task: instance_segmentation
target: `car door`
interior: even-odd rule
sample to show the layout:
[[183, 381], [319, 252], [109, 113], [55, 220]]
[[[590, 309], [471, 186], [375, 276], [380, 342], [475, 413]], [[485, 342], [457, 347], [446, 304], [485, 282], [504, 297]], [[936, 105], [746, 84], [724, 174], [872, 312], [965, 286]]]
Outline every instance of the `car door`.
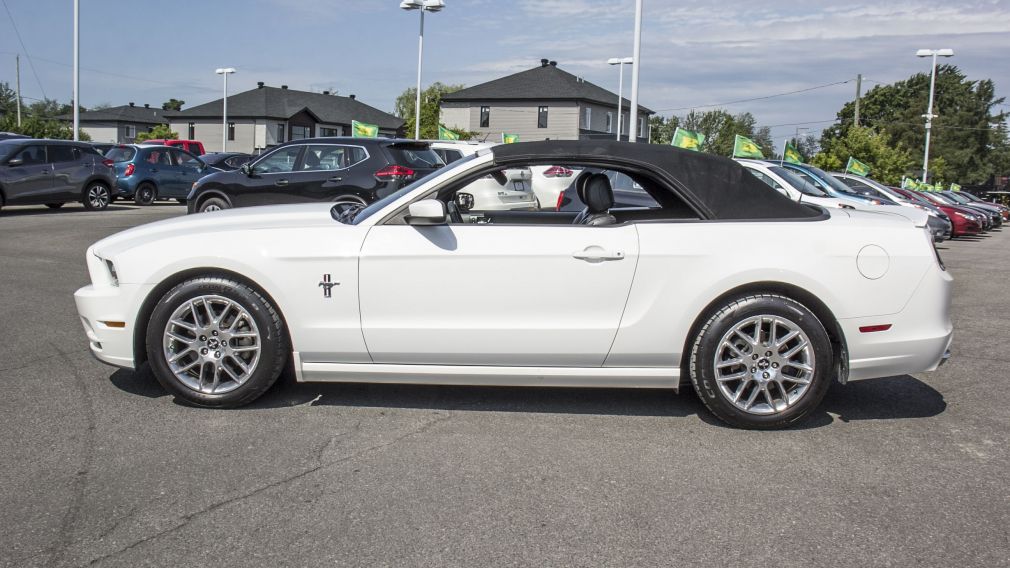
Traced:
[[51, 194], [53, 190], [53, 166], [47, 162], [45, 145], [39, 144], [32, 144], [21, 148], [10, 157], [5, 165], [6, 171], [4, 186], [6, 197], [9, 203], [45, 203], [47, 199], [51, 199]]
[[233, 202], [236, 206], [247, 206], [297, 202], [299, 199], [291, 194], [289, 189], [303, 148], [302, 144], [281, 147], [262, 158], [253, 164], [249, 175], [242, 180], [241, 187], [236, 187], [231, 195]]
[[204, 174], [205, 165], [200, 160], [190, 153], [174, 148], [171, 151], [172, 160], [175, 165], [177, 180], [177, 193], [173, 193], [170, 197], [183, 198], [187, 196], [193, 184]]
[[148, 175], [154, 182], [158, 189], [158, 197], [176, 197], [180, 191], [179, 186], [178, 172], [171, 155], [172, 150], [167, 147], [155, 147], [148, 150], [144, 160], [144, 166]]
[[362, 332], [374, 363], [452, 365], [602, 367], [618, 330], [635, 272], [639, 247], [635, 225], [599, 226], [532, 224], [454, 224], [437, 226], [381, 225], [370, 229], [360, 253], [359, 278]]
[[[360, 146], [336, 144], [308, 144], [299, 164], [299, 170], [294, 177], [292, 191], [299, 198], [306, 201], [330, 201], [357, 197], [367, 202], [366, 197], [368, 188], [360, 186], [361, 176], [355, 174], [355, 166], [367, 159], [368, 153]], [[375, 181], [374, 176], [367, 180], [370, 185], [374, 185]]]
[[53, 199], [75, 200], [80, 199], [84, 184], [91, 173], [92, 166], [81, 159], [81, 151], [67, 144], [60, 145], [52, 144], [46, 147], [47, 160], [53, 167], [53, 182], [52, 195]]

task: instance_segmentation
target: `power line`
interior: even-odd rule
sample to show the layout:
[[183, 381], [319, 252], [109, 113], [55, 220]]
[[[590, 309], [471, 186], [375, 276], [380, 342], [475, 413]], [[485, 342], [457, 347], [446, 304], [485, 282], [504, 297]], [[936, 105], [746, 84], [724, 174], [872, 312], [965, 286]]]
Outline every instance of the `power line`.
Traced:
[[[218, 93], [218, 89], [191, 84], [165, 81], [116, 73], [86, 67], [81, 67], [82, 70], [114, 77], [138, 81], [178, 87], [186, 87], [196, 90]], [[71, 67], [71, 64], [66, 63], [41, 57], [35, 57], [39, 60], [51, 64], [67, 67]]]
[[48, 98], [38, 74], [36, 70], [32, 59], [24, 43], [13, 16], [10, 10], [6, 0], [2, 0], [4, 6], [19, 42], [24, 52], [44, 98]]
[[853, 81], [853, 79], [843, 81], [835, 82], [792, 91], [757, 97], [726, 102], [701, 105], [695, 105], [682, 107], [661, 109], [656, 109], [656, 112], [665, 112], [724, 106], [774, 98], [784, 96], [802, 93], [849, 83]]

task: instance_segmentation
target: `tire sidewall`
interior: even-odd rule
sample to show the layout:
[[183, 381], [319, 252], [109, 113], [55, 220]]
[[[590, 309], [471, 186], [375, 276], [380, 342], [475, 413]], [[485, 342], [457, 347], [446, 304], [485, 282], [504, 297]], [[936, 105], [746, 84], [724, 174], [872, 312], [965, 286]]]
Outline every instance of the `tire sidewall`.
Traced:
[[[695, 389], [706, 405], [716, 416], [735, 427], [755, 429], [773, 429], [785, 427], [801, 420], [812, 412], [819, 405], [830, 386], [833, 363], [833, 354], [830, 339], [822, 324], [812, 312], [800, 303], [781, 296], [764, 295], [747, 297], [729, 302], [711, 317], [698, 335], [691, 353], [691, 374]], [[722, 338], [730, 329], [741, 321], [757, 315], [775, 315], [783, 317], [798, 325], [806, 334], [810, 340], [815, 360], [815, 372], [807, 391], [799, 401], [785, 411], [766, 416], [748, 413], [738, 408], [722, 394], [715, 378], [714, 359]]]
[[221, 210], [229, 209], [230, 205], [223, 199], [219, 197], [210, 197], [203, 201], [200, 205], [199, 212], [209, 212], [205, 210], [211, 204], [217, 204]]
[[[159, 383], [176, 396], [199, 406], [222, 407], [240, 406], [257, 398], [275, 382], [287, 358], [287, 339], [277, 314], [262, 296], [247, 286], [233, 281], [221, 278], [200, 278], [187, 281], [173, 288], [164, 295], [155, 307], [148, 322], [146, 333], [147, 356], [152, 371]], [[206, 394], [192, 390], [176, 378], [170, 369], [163, 353], [163, 336], [166, 325], [173, 312], [183, 303], [193, 298], [204, 295], [218, 295], [234, 300], [250, 313], [260, 333], [261, 350], [257, 367], [246, 382], [230, 392], [221, 394]]]
[[[157, 190], [155, 186], [149, 183], [143, 183], [137, 189], [134, 198], [135, 203], [139, 205], [150, 205], [157, 199]], [[143, 196], [149, 191], [149, 199]]]

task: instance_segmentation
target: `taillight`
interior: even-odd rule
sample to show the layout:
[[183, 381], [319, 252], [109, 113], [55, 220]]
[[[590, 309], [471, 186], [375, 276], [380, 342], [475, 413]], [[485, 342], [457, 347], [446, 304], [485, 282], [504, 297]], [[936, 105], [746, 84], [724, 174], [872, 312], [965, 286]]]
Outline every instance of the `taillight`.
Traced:
[[390, 165], [376, 172], [374, 176], [381, 181], [398, 181], [411, 178], [415, 175], [415, 171], [407, 167], [396, 165]]
[[102, 164], [106, 167], [112, 167], [115, 165], [114, 164], [113, 160], [107, 158], [102, 160]]
[[133, 175], [135, 172], [135, 166], [132, 162], [126, 166], [123, 176], [126, 177]]
[[561, 212], [561, 208], [563, 203], [564, 196], [564, 192], [563, 191], [559, 193], [559, 194], [556, 205], [556, 210]]
[[572, 169], [567, 168], [560, 166], [552, 166], [545, 170], [543, 174], [546, 177], [550, 178], [559, 177], [564, 178], [571, 177], [574, 173]]

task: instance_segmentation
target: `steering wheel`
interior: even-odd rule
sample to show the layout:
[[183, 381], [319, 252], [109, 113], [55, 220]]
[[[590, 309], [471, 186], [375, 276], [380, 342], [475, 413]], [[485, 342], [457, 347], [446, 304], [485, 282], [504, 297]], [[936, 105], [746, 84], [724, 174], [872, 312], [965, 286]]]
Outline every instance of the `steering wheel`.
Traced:
[[446, 210], [450, 219], [451, 223], [456, 224], [463, 224], [463, 220], [460, 212], [458, 207], [454, 201], [451, 200], [446, 203]]

